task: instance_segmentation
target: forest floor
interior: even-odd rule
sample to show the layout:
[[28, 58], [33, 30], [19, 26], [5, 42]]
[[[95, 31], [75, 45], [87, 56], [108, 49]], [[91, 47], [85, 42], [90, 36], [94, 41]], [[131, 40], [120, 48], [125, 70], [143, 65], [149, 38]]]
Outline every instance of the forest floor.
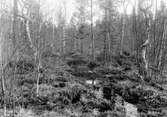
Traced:
[[[37, 83], [36, 76], [35, 67], [32, 61], [25, 59], [18, 61], [13, 64], [17, 69], [16, 71], [14, 85], [15, 83], [14, 93], [10, 93], [10, 86], [8, 86], [8, 95], [6, 99], [8, 109], [7, 113], [8, 117], [15, 115], [15, 117], [166, 117], [167, 115], [167, 85], [165, 82], [163, 85], [159, 83], [151, 81], [143, 81], [138, 74], [138, 70], [137, 66], [133, 57], [129, 56], [114, 56], [112, 62], [108, 63], [107, 67], [102, 66], [100, 62], [89, 61], [84, 57], [80, 55], [71, 54], [66, 56], [62, 60], [58, 55], [48, 54], [43, 55], [42, 62], [43, 68], [41, 72], [42, 74], [40, 78], [39, 85], [39, 96], [36, 96]], [[5, 71], [8, 75], [8, 79], [12, 78], [12, 74], [13, 68], [11, 64]], [[13, 101], [15, 105], [14, 112], [11, 107], [12, 107]], [[3, 104], [3, 98], [1, 98], [1, 104]], [[2, 108], [0, 113], [4, 113]]]

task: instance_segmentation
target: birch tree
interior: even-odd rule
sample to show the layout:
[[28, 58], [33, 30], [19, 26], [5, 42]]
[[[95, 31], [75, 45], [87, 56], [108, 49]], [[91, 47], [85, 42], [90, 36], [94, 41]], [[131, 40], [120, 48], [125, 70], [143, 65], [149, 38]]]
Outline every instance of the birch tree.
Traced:
[[158, 46], [158, 50], [156, 54], [155, 53], [156, 57], [155, 55], [156, 59], [155, 57], [156, 65], [159, 72], [160, 70], [160, 75], [162, 75], [163, 70], [165, 63], [166, 53], [167, 55], [166, 49], [167, 39], [166, 35], [167, 37], [166, 32], [167, 34], [166, 30], [167, 31], [166, 27], [167, 25], [165, 14], [166, 15], [165, 11], [165, 7], [163, 2], [161, 2], [161, 12], [160, 12], [162, 15], [162, 17], [160, 17], [162, 20], [162, 33], [161, 33], [162, 35], [160, 39], [161, 40], [157, 40], [159, 41]]
[[27, 8], [26, 9], [26, 14], [21, 14], [20, 17], [24, 18], [24, 19], [26, 23], [25, 26], [26, 24], [26, 31], [28, 39], [29, 43], [30, 41], [30, 46], [34, 53], [34, 58], [37, 65], [37, 72], [36, 76], [37, 80], [36, 87], [36, 93], [38, 97], [39, 93], [39, 81], [41, 76], [40, 69], [42, 68], [41, 59], [41, 51], [42, 53], [41, 47], [42, 49], [40, 42], [41, 44], [40, 34], [41, 28], [43, 24], [42, 20], [41, 22], [40, 11], [40, 1], [36, 2], [35, 2], [31, 0], [27, 1], [22, 1], [24, 5], [23, 7]]
[[[141, 55], [143, 62], [144, 70], [140, 70], [144, 72], [141, 74], [144, 78], [148, 77], [148, 70], [149, 72], [148, 68], [149, 62], [147, 56], [147, 52], [146, 54], [147, 50], [147, 47], [148, 49], [151, 39], [150, 34], [151, 16], [151, 12], [149, 10], [152, 6], [152, 0], [151, 3], [149, 5], [147, 4], [145, 9], [143, 6], [143, 1], [139, 1], [139, 8], [142, 12], [144, 16], [145, 20], [146, 32], [146, 38], [144, 42], [141, 46], [140, 49], [141, 47]], [[141, 67], [140, 69], [142, 69]]]
[[1, 10], [0, 17], [0, 43], [1, 41], [0, 46], [0, 68], [1, 86], [2, 94], [3, 98], [2, 96], [3, 106], [3, 116], [6, 117], [7, 117], [7, 99], [6, 101], [7, 96], [6, 83], [6, 78], [8, 77], [5, 77], [4, 67], [7, 63], [9, 58], [8, 57], [8, 50], [11, 49], [7, 46], [6, 42], [8, 41], [9, 43], [9, 40], [7, 40], [7, 36], [8, 36], [10, 30], [12, 29], [11, 26], [12, 23], [11, 16], [9, 16], [7, 11], [6, 4], [5, 0], [1, 0], [3, 1], [0, 1], [0, 12]]

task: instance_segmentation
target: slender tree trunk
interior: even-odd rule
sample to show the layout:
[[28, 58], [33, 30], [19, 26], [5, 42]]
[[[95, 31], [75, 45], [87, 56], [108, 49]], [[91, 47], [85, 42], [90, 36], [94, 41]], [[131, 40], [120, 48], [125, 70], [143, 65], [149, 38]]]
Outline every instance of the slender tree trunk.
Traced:
[[92, 60], [95, 60], [95, 51], [94, 38], [93, 25], [93, 0], [91, 0], [91, 34], [92, 48]]
[[[164, 43], [163, 54], [161, 60], [161, 64], [159, 70], [160, 68], [160, 74], [163, 75], [163, 73], [166, 61], [165, 63], [166, 59], [167, 51], [167, 39], [163, 40], [166, 41]], [[166, 33], [165, 34], [166, 36]]]
[[[105, 8], [105, 31], [104, 44], [104, 51], [103, 49], [104, 53], [104, 63], [106, 66], [107, 62], [107, 58], [108, 54], [107, 49], [107, 25], [108, 25], [107, 21], [108, 23], [107, 18], [107, 8]], [[106, 3], [107, 5], [107, 0]]]
[[107, 61], [107, 44], [106, 46], [107, 42], [107, 36], [105, 34], [104, 41], [104, 50], [103, 48], [104, 56], [104, 62], [106, 65]]
[[40, 68], [41, 69], [42, 68], [41, 63], [39, 51], [36, 56], [37, 68], [37, 88], [36, 93], [38, 98], [39, 94], [39, 83], [41, 76]]
[[40, 78], [39, 71], [39, 65], [38, 61], [37, 61], [39, 57], [37, 56], [39, 55], [38, 48], [34, 46], [33, 41], [31, 37], [30, 28], [30, 27], [29, 23], [30, 25], [29, 20], [27, 20], [26, 23], [26, 30], [28, 38], [30, 43], [30, 47], [33, 49], [34, 53], [35, 62], [36, 62], [38, 67], [37, 68], [37, 76], [36, 74], [37, 78], [37, 82], [36, 87], [37, 87], [36, 92], [37, 97], [39, 94], [39, 76]]
[[80, 52], [83, 53], [83, 39], [80, 39]]
[[161, 33], [160, 39], [157, 44], [157, 48], [154, 49], [157, 49], [155, 57], [155, 61], [154, 61], [158, 70], [160, 69], [161, 59], [163, 51], [163, 45], [165, 37], [165, 18], [162, 24], [163, 26], [163, 27], [160, 32], [161, 32], [160, 35]]
[[[156, 49], [157, 49], [156, 45], [157, 39], [156, 41], [157, 38], [157, 34], [156, 36], [157, 33], [156, 32], [157, 20], [156, 22], [157, 18], [157, 0], [155, 1], [155, 5], [154, 18], [154, 23], [153, 28], [154, 26], [153, 31], [153, 41], [150, 48], [151, 48], [153, 52], [151, 56], [149, 57], [151, 57], [150, 60], [150, 65], [152, 65], [156, 66]], [[153, 77], [154, 75], [154, 73], [152, 69], [150, 69], [150, 77]]]
[[122, 56], [123, 46], [124, 42], [125, 30], [125, 18], [123, 13], [122, 18], [122, 27], [121, 40], [120, 45], [121, 43], [120, 48], [120, 53]]
[[[3, 63], [1, 63], [1, 85], [3, 97], [3, 110], [4, 114], [3, 112], [4, 117], [8, 116], [6, 114], [6, 93], [5, 80], [4, 76]], [[2, 55], [1, 54], [1, 56], [2, 56]]]
[[144, 45], [143, 43], [141, 47], [142, 49], [142, 57], [144, 65], [144, 73], [143, 75], [142, 73], [143, 77], [147, 78], [145, 77], [148, 77], [149, 73], [148, 64], [149, 66], [148, 62], [149, 63], [147, 58], [147, 54], [146, 53], [150, 43], [150, 22], [148, 18], [147, 33], [146, 31], [147, 35], [147, 38], [145, 42], [144, 41]]
[[[13, 6], [14, 4], [13, 9], [13, 45], [14, 51], [16, 49], [16, 45], [17, 31], [17, 14], [18, 10], [17, 5], [17, 0], [13, 0]], [[13, 92], [14, 94], [14, 86], [15, 72], [16, 69], [14, 65], [14, 69], [13, 76], [14, 76], [12, 80], [11, 78], [11, 92], [12, 98], [11, 96], [12, 100], [12, 105], [13, 113], [13, 117], [15, 116], [15, 107], [14, 96]]]
[[[51, 25], [53, 25], [52, 29], [53, 27], [52, 32], [53, 43], [51, 44], [52, 46], [52, 51], [54, 49], [55, 37], [55, 31], [54, 24]], [[54, 18], [53, 21], [54, 23]]]
[[107, 33], [107, 37], [108, 49], [108, 58], [107, 56], [108, 62], [110, 60], [111, 48], [111, 42], [110, 38], [111, 40], [110, 36], [110, 32]]
[[[37, 41], [36, 54], [35, 53], [36, 58], [35, 56], [37, 63], [36, 61], [37, 65], [37, 96], [39, 96], [39, 83], [41, 76], [41, 67], [42, 69], [41, 60], [41, 51], [43, 50], [39, 50], [42, 48], [40, 44], [41, 42], [41, 38], [40, 40], [41, 37], [40, 36], [40, 32], [41, 28], [40, 30], [41, 25], [39, 21], [37, 26], [38, 28], [37, 36], [36, 34], [37, 40], [38, 40], [40, 41]], [[40, 8], [39, 6], [38, 13], [38, 20], [40, 17], [40, 12], [39, 14], [40, 10]], [[38, 1], [39, 3], [40, 6], [40, 0]]]
[[[40, 38], [40, 34], [39, 36], [40, 32], [40, 27], [39, 29], [40, 25], [38, 28], [38, 34], [36, 36], [38, 41], [37, 42], [37, 47], [35, 46], [31, 37], [30, 26], [30, 22], [28, 19], [26, 22], [26, 30], [28, 38], [30, 43], [30, 47], [33, 49], [34, 53], [35, 63], [36, 61], [37, 67], [37, 75], [36, 73], [37, 78], [37, 82], [36, 87], [37, 87], [36, 92], [37, 94], [35, 95], [39, 96], [39, 84], [40, 76], [41, 76], [39, 71], [41, 70], [39, 70], [41, 67], [40, 54], [39, 50], [40, 52], [39, 48], [40, 44], [39, 46]], [[27, 14], [30, 15], [30, 13]], [[39, 19], [39, 16], [38, 17]]]
[[165, 57], [165, 53], [166, 39], [166, 23], [164, 23], [164, 29], [163, 33], [162, 42], [161, 46], [160, 53], [158, 61], [159, 61], [158, 64], [158, 69], [160, 72], [161, 75], [163, 71], [163, 65], [164, 63], [163, 62]]
[[63, 40], [62, 45], [63, 43], [62, 47], [63, 45], [62, 50], [63, 48], [63, 54], [67, 53], [66, 52], [66, 27], [64, 25], [63, 30]]
[[77, 51], [77, 39], [74, 39], [74, 51]]
[[108, 63], [110, 59], [111, 49], [111, 37], [110, 39], [111, 33], [110, 29], [111, 23], [110, 10], [108, 9], [108, 4], [110, 4], [109, 7], [111, 5], [110, 2], [111, 1], [106, 0], [105, 16], [105, 32], [104, 47], [104, 57], [105, 65], [108, 66], [109, 64]]
[[13, 6], [14, 4], [13, 9], [13, 39], [12, 39], [14, 50], [16, 46], [16, 34], [17, 28], [16, 30], [17, 24], [17, 0], [13, 0]]
[[133, 52], [136, 51], [135, 45], [136, 45], [135, 41], [137, 41], [137, 33], [136, 26], [137, 28], [136, 19], [136, 7], [137, 5], [135, 0], [135, 3], [133, 7], [133, 21], [132, 30], [133, 34], [132, 45], [133, 43], [132, 48]]
[[[108, 31], [108, 37], [107, 35], [108, 39], [108, 62], [110, 60], [111, 48], [111, 24], [112, 20], [111, 19], [112, 15], [111, 12], [111, 8], [109, 8], [108, 11], [108, 29], [107, 27]], [[112, 5], [111, 0], [108, 0], [109, 7], [113, 6]]]

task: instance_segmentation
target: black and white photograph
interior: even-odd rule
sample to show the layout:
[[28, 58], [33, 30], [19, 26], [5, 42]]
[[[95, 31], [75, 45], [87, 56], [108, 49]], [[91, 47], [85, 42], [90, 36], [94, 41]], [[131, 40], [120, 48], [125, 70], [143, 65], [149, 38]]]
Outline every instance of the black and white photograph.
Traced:
[[167, 117], [167, 0], [0, 0], [0, 117]]

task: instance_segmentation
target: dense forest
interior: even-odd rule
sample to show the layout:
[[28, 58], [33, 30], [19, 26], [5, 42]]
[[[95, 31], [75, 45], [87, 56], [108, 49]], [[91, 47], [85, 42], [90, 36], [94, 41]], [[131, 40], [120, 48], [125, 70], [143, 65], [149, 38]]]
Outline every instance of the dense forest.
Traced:
[[72, 0], [0, 0], [0, 92], [0, 117], [167, 117], [167, 25], [167, 5], [166, 0], [73, 0], [73, 4], [69, 6], [68, 1]]

